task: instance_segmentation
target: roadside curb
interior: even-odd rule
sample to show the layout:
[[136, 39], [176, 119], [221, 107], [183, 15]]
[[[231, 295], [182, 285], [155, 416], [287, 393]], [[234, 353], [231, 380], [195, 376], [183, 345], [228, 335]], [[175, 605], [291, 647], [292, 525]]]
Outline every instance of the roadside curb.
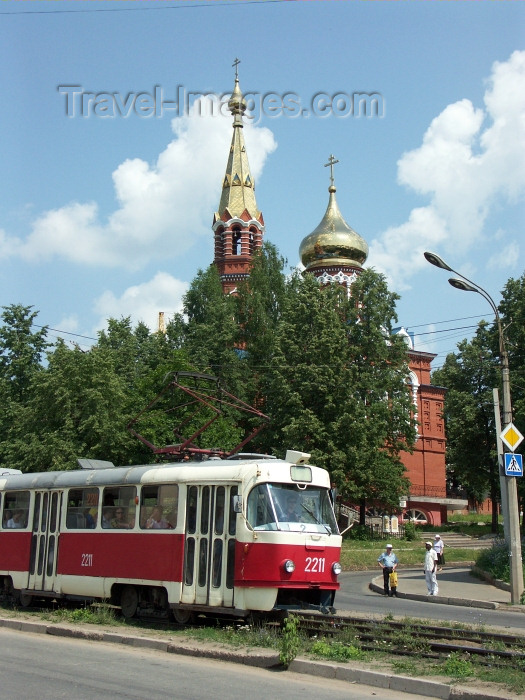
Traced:
[[[465, 598], [441, 596], [432, 596], [420, 594], [409, 593], [397, 590], [397, 598], [403, 598], [422, 602], [443, 604], [475, 608], [494, 610], [503, 610], [511, 612], [518, 612], [525, 613], [525, 606], [520, 606], [497, 602]], [[382, 577], [377, 576], [369, 583], [369, 589], [381, 595], [384, 595], [383, 581]]]
[[[460, 598], [439, 596], [430, 596], [419, 594], [414, 594], [398, 591], [397, 598], [404, 598], [421, 602], [435, 603], [477, 608], [490, 609], [494, 610], [501, 608], [500, 603], [489, 601], [484, 601]], [[383, 584], [381, 578], [381, 585], [376, 582], [380, 579], [376, 578], [369, 585], [369, 589], [379, 594], [383, 595]]]
[[[176, 642], [146, 637], [135, 636], [125, 633], [100, 631], [92, 629], [87, 630], [70, 625], [56, 625], [10, 618], [0, 618], [0, 627], [17, 631], [42, 634], [118, 644], [193, 657], [200, 657], [268, 669], [281, 666], [278, 653], [262, 649], [244, 648], [228, 648], [195, 642]], [[288, 668], [291, 672], [397, 691], [422, 697], [430, 697], [442, 700], [507, 700], [518, 697], [515, 695], [486, 693], [460, 686], [421, 678], [398, 675], [354, 667], [350, 664], [337, 664], [298, 657], [291, 662]]]

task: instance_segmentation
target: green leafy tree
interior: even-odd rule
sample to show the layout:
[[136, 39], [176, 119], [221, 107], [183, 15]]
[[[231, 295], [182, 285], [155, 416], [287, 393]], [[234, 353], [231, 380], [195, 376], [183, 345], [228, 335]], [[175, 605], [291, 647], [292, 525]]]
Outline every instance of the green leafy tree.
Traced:
[[352, 298], [348, 300], [345, 288], [334, 286], [322, 288], [312, 275], [294, 276], [290, 282], [277, 331], [273, 361], [266, 378], [265, 391], [265, 410], [273, 418], [270, 429], [261, 433], [260, 440], [265, 448], [280, 452], [288, 447], [310, 452], [314, 462], [329, 469], [341, 492], [355, 501], [377, 500], [386, 506], [395, 507], [408, 486], [400, 456], [401, 450], [411, 449], [415, 436], [414, 422], [411, 415], [413, 408], [407, 386], [408, 366], [406, 347], [401, 339], [391, 334], [395, 296], [388, 293], [384, 279], [372, 271], [365, 271], [352, 288]]
[[125, 382], [120, 374], [115, 371], [114, 355], [106, 349], [94, 348], [87, 352], [77, 349], [68, 349], [64, 342], [59, 340], [53, 352], [48, 353], [48, 366], [33, 377], [29, 400], [18, 412], [17, 421], [13, 423], [2, 446], [4, 460], [9, 466], [26, 471], [62, 470], [76, 468], [76, 458], [88, 457], [113, 461], [117, 463], [125, 462], [132, 438], [125, 430], [127, 397]]
[[[512, 397], [513, 421], [521, 433], [525, 435], [525, 272], [519, 279], [510, 278], [504, 288], [502, 294], [502, 299], [499, 306], [509, 359], [509, 371]], [[520, 511], [524, 509], [525, 499], [525, 478], [517, 478], [518, 490], [521, 503]], [[497, 347], [497, 338], [496, 329], [493, 329], [494, 338], [492, 347]], [[517, 451], [523, 454], [525, 450], [525, 444], [521, 443]]]
[[492, 502], [492, 530], [496, 533], [499, 493], [499, 474], [496, 444], [496, 433], [492, 390], [500, 384], [499, 359], [492, 353], [493, 334], [487, 323], [481, 322], [472, 341], [464, 340], [458, 344], [458, 352], [449, 354], [442, 368], [433, 372], [433, 382], [447, 388], [444, 407], [444, 415], [447, 440], [447, 478], [453, 491], [462, 492], [475, 502], [481, 503], [488, 495]]
[[1, 316], [3, 324], [0, 328], [0, 377], [5, 383], [5, 387], [10, 397], [14, 400], [22, 400], [28, 388], [34, 373], [40, 370], [43, 355], [49, 344], [46, 339], [48, 327], [43, 327], [36, 331], [32, 330], [38, 313], [33, 311], [31, 306], [11, 305], [3, 308]]

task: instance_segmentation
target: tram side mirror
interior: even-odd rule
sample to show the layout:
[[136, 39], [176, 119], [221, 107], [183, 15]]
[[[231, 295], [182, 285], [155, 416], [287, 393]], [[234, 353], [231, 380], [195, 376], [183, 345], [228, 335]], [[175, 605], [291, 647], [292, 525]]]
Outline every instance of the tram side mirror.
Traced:
[[241, 513], [242, 511], [242, 497], [239, 495], [234, 495], [233, 498], [233, 509], [235, 513]]

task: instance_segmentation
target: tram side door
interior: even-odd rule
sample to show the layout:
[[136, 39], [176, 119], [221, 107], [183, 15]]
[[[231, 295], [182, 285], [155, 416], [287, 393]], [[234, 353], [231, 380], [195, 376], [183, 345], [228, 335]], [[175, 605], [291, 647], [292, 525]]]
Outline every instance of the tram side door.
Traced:
[[62, 492], [53, 492], [44, 491], [35, 493], [34, 498], [32, 537], [29, 567], [28, 590], [43, 591], [52, 591], [55, 583], [58, 548], [58, 541], [60, 517], [62, 502]]
[[189, 486], [187, 496], [186, 529], [184, 571], [182, 602], [218, 607], [233, 607], [234, 603], [233, 596], [236, 514], [233, 509], [233, 496], [238, 494], [238, 485], [219, 485]]

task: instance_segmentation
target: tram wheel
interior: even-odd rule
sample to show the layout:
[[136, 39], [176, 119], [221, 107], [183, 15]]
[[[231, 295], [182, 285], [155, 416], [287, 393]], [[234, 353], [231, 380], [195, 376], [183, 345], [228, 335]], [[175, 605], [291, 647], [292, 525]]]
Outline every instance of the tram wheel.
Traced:
[[28, 593], [24, 593], [20, 591], [16, 597], [17, 601], [20, 606], [25, 608], [31, 606], [33, 601], [33, 597], [32, 595]]
[[191, 621], [192, 617], [192, 611], [190, 610], [179, 608], [173, 608], [172, 612], [174, 620], [177, 624], [182, 625], [186, 624]]
[[120, 599], [120, 605], [123, 616], [128, 619], [134, 617], [137, 611], [139, 599], [137, 589], [132, 586], [125, 586], [122, 591]]

